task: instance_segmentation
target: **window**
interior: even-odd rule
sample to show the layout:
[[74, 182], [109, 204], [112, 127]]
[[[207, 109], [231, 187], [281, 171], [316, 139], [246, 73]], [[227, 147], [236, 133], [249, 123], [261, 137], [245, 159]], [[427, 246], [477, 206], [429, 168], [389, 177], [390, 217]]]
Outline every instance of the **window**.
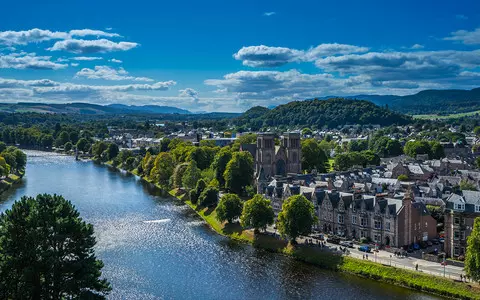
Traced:
[[357, 222], [357, 216], [352, 216], [352, 224], [355, 224], [356, 226]]
[[460, 219], [457, 217], [454, 218], [454, 223], [455, 225], [459, 225], [460, 223]]
[[460, 238], [461, 240], [465, 240], [465, 231], [461, 231], [460, 234]]
[[381, 236], [376, 234], [374, 236], [374, 240], [375, 242], [379, 242], [381, 240]]
[[459, 210], [464, 210], [465, 208], [465, 204], [461, 203], [458, 203], [454, 204], [454, 209]]
[[475, 212], [480, 212], [480, 205], [475, 205]]
[[352, 209], [353, 212], [356, 212], [356, 209], [355, 204], [353, 204]]
[[460, 238], [460, 232], [459, 231], [455, 231], [454, 234], [454, 240], [459, 240]]
[[390, 222], [386, 222], [385, 227], [387, 231], [390, 231]]
[[454, 247], [454, 254], [453, 252], [454, 256], [459, 256], [460, 255], [459, 252], [459, 247]]
[[361, 234], [361, 238], [365, 238], [366, 236], [366, 232], [365, 231], [361, 231], [360, 234]]
[[368, 219], [366, 218], [361, 218], [361, 226], [367, 226], [368, 222]]
[[339, 215], [337, 216], [338, 222], [339, 224], [343, 224], [344, 222], [344, 215]]
[[375, 229], [381, 229], [381, 221], [375, 221], [374, 224]]

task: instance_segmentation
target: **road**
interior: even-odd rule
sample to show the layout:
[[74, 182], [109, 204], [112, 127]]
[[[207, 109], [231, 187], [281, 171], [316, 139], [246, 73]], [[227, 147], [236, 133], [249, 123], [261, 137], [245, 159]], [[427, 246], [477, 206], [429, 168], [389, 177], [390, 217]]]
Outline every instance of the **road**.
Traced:
[[[368, 260], [386, 265], [390, 265], [398, 268], [414, 270], [418, 263], [418, 271], [441, 277], [445, 277], [453, 279], [460, 280], [460, 275], [464, 275], [465, 273], [462, 267], [452, 266], [448, 265], [444, 267], [441, 264], [413, 257], [396, 257], [391, 253], [380, 249], [377, 253], [374, 252], [368, 253]], [[359, 245], [355, 243], [354, 248], [349, 248], [349, 256], [357, 258], [364, 259], [365, 253], [358, 250]], [[339, 249], [339, 245], [328, 243], [326, 243], [326, 246], [333, 251]], [[306, 239], [303, 236], [297, 239], [297, 243], [304, 244]], [[278, 234], [276, 230], [272, 227], [267, 228], [267, 232]]]

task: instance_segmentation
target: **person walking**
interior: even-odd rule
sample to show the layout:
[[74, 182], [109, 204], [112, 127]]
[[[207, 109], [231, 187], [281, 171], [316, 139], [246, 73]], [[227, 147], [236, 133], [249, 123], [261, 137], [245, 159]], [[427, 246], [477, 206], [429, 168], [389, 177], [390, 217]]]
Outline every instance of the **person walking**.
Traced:
[[418, 271], [418, 262], [415, 267], [415, 270]]

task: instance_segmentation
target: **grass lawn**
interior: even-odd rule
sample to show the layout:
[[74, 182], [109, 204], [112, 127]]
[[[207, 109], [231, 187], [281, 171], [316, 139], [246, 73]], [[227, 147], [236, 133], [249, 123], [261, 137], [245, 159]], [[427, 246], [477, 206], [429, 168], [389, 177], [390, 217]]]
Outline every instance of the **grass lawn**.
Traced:
[[197, 212], [197, 214], [203, 218], [210, 226], [213, 229], [218, 233], [225, 236], [229, 237], [235, 240], [249, 243], [253, 243], [254, 239], [254, 234], [252, 230], [244, 230], [239, 223], [233, 223], [219, 222], [216, 218], [216, 212], [214, 208], [208, 208], [200, 207], [191, 203], [188, 199], [184, 202]]
[[430, 114], [420, 115], [413, 115], [413, 118], [416, 119], [451, 119], [464, 117], [469, 116], [473, 116], [477, 114], [480, 114], [480, 111], [471, 111], [473, 112], [455, 113], [457, 114], [443, 115]]

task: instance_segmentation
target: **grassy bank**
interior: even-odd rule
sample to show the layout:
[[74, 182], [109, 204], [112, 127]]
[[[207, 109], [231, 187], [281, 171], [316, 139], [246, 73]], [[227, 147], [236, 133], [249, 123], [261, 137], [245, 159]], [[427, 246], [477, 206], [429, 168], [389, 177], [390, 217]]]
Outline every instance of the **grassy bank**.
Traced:
[[0, 181], [0, 194], [11, 188], [13, 185], [21, 180], [24, 174], [23, 173], [18, 175], [14, 174], [10, 174], [5, 178], [1, 180]]
[[[207, 222], [210, 227], [218, 233], [225, 236], [237, 241], [249, 243], [253, 243], [254, 239], [254, 235], [252, 230], [243, 230], [242, 226], [238, 223], [231, 223], [221, 222], [216, 219], [216, 210], [213, 208], [207, 208], [198, 206], [192, 203], [188, 200], [185, 200], [184, 202], [190, 207], [203, 219]], [[170, 190], [169, 194], [181, 200], [183, 200], [185, 194], [181, 193], [178, 189], [175, 189], [171, 191]]]

